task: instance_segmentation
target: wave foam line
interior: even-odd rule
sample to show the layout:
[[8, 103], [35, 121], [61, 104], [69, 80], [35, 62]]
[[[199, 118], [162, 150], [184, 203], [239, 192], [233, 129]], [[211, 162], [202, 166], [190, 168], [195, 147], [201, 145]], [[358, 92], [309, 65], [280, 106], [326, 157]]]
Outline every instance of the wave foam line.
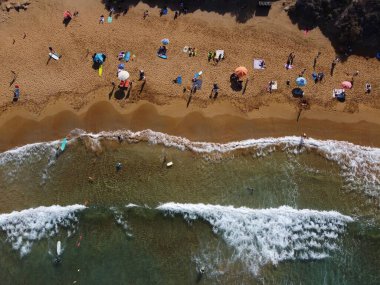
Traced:
[[[185, 138], [154, 131], [148, 129], [142, 131], [134, 132], [127, 130], [104, 132], [95, 134], [76, 129], [72, 131], [71, 135], [78, 138], [89, 139], [90, 141], [89, 145], [96, 150], [101, 149], [100, 139], [108, 139], [117, 140], [119, 137], [130, 143], [145, 142], [164, 145], [168, 147], [173, 147], [183, 150], [187, 150], [199, 153], [210, 153], [214, 152], [227, 153], [232, 151], [250, 148], [256, 152], [256, 156], [264, 156], [275, 151], [285, 151], [289, 153], [297, 154], [307, 151], [315, 152], [325, 158], [338, 164], [341, 169], [341, 174], [345, 179], [347, 186], [353, 189], [363, 191], [367, 196], [380, 198], [380, 148], [375, 148], [356, 145], [345, 141], [308, 139], [302, 139], [296, 136], [289, 136], [277, 138], [271, 138], [251, 139], [226, 143], [193, 142]], [[0, 154], [0, 166], [10, 159], [16, 158], [19, 160], [35, 153], [34, 149], [42, 148], [47, 148], [51, 149], [58, 141], [53, 142], [33, 144], [14, 149]]]
[[43, 206], [36, 208], [32, 208], [20, 211], [13, 211], [12, 213], [0, 215], [0, 229], [6, 233], [7, 237], [7, 241], [11, 243], [14, 250], [19, 250], [21, 256], [28, 254], [31, 250], [33, 242], [39, 240], [57, 235], [61, 227], [70, 231], [74, 230], [74, 226], [78, 221], [76, 214], [77, 212], [85, 209], [85, 206], [76, 204], [77, 205], [63, 206], [55, 205], [47, 207]]
[[363, 191], [367, 196], [380, 198], [380, 148], [376, 148], [356, 145], [345, 141], [308, 139], [302, 139], [296, 136], [289, 136], [277, 138], [271, 138], [251, 139], [226, 143], [193, 142], [185, 138], [149, 130], [134, 132], [127, 130], [123, 131], [103, 132], [96, 134], [88, 133], [84, 133], [80, 136], [90, 137], [96, 140], [102, 138], [110, 138], [115, 140], [119, 137], [131, 143], [143, 141], [154, 144], [162, 144], [168, 147], [174, 147], [183, 150], [188, 150], [199, 153], [210, 153], [214, 152], [225, 153], [237, 150], [246, 149], [250, 148], [256, 151], [256, 156], [264, 156], [269, 153], [276, 151], [284, 151], [295, 154], [298, 154], [304, 151], [312, 151], [317, 153], [323, 157], [338, 164], [341, 169], [341, 174], [350, 188]]
[[352, 222], [352, 218], [333, 211], [298, 210], [285, 206], [278, 208], [265, 209], [235, 208], [231, 206], [196, 204], [182, 204], [172, 202], [160, 205], [157, 209], [171, 215], [180, 214], [187, 220], [203, 219], [212, 225], [214, 232], [220, 234], [226, 243], [234, 249], [236, 257], [244, 262], [254, 275], [258, 275], [260, 268], [269, 263], [276, 265], [280, 262], [286, 260], [297, 260], [322, 259], [330, 256], [330, 252], [338, 249], [338, 237], [344, 232], [347, 223]]

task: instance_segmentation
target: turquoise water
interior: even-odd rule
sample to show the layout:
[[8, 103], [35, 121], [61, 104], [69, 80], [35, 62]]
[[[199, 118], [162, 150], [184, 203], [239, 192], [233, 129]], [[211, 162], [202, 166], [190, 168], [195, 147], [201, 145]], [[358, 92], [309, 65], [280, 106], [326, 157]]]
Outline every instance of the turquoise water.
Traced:
[[[379, 192], [376, 155], [372, 155], [372, 165], [347, 172], [350, 161], [337, 162], [333, 155], [335, 150], [305, 145], [285, 148], [280, 142], [277, 147], [250, 147], [224, 152], [213, 151], [203, 153], [150, 143], [145, 140], [119, 143], [110, 139], [91, 140], [85, 138], [70, 141], [65, 152], [55, 159], [54, 150], [57, 143], [39, 145], [0, 155], [0, 202], [1, 214], [0, 274], [3, 284], [106, 284], [380, 284], [380, 227], [377, 196], [373, 194]], [[375, 179], [362, 181], [359, 175], [354, 182], [349, 174], [362, 173], [370, 171]], [[56, 244], [59, 239], [62, 243], [61, 263], [56, 264]], [[115, 165], [122, 162], [122, 169], [117, 172]], [[165, 167], [168, 161], [173, 161], [173, 168]], [[203, 275], [198, 272], [202, 266], [206, 269]], [[84, 206], [67, 207], [76, 204]]]

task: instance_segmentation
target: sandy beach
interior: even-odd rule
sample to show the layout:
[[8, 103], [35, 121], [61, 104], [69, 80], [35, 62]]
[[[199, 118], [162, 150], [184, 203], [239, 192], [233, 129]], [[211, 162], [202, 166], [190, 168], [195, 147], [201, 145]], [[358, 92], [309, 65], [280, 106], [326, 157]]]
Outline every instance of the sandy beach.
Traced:
[[[305, 33], [292, 24], [282, 6], [282, 2], [275, 2], [267, 17], [253, 17], [244, 23], [238, 22], [233, 15], [198, 10], [173, 20], [173, 10], [167, 16], [159, 17], [159, 9], [141, 2], [130, 7], [127, 13], [114, 16], [113, 23], [98, 24], [98, 15], [107, 15], [104, 5], [97, 0], [53, 1], [32, 1], [26, 11], [1, 11], [0, 36], [3, 40], [0, 50], [0, 59], [5, 67], [0, 73], [1, 139], [0, 146], [2, 150], [25, 143], [64, 136], [74, 128], [83, 128], [89, 131], [129, 128], [135, 130], [148, 128], [200, 140], [223, 141], [265, 136], [299, 135], [305, 132], [310, 136], [339, 139], [367, 145], [378, 145], [380, 131], [379, 63], [376, 59], [350, 56], [347, 61], [337, 64], [333, 76], [329, 75], [331, 62], [337, 55], [328, 40], [316, 29]], [[134, 83], [132, 90], [122, 98], [111, 92], [113, 82], [118, 82], [116, 75], [118, 62], [117, 55], [121, 50], [128, 50], [137, 57], [125, 65]], [[302, 111], [298, 121], [300, 99], [292, 96], [291, 89], [295, 87], [295, 79], [305, 67], [309, 84], [304, 88], [308, 109]], [[237, 66], [247, 66], [249, 80], [245, 94], [233, 91], [230, 86], [229, 77]], [[356, 70], [360, 71], [353, 88], [347, 92], [347, 99], [343, 104], [332, 98], [332, 88], [338, 88], [343, 80], [349, 80]], [[189, 92], [183, 94], [183, 87], [190, 86], [193, 74], [203, 70], [203, 87], [192, 97], [188, 109]], [[102, 77], [92, 67], [91, 55], [96, 52], [104, 52], [107, 56]], [[207, 61], [207, 51], [224, 48], [226, 59], [216, 65]], [[315, 84], [311, 80], [313, 59], [320, 50], [321, 54], [317, 62], [316, 71], [326, 73], [324, 82]], [[159, 59], [155, 54], [162, 38], [170, 38], [168, 60]], [[62, 23], [62, 14], [66, 9], [80, 12], [66, 28]], [[284, 66], [289, 52], [294, 52], [296, 56], [293, 70], [286, 70]], [[50, 45], [63, 56], [59, 61], [48, 60], [48, 49]], [[253, 70], [253, 59], [264, 59], [268, 67], [264, 70]], [[209, 96], [213, 83], [218, 83], [221, 89], [217, 100], [211, 100]], [[279, 88], [271, 94], [265, 90], [269, 80], [277, 80]], [[137, 80], [139, 69], [144, 69], [147, 79], [144, 89], [140, 92], [142, 82]], [[14, 84], [20, 85], [21, 96], [18, 102], [12, 102]], [[181, 50], [186, 46], [196, 47], [197, 55], [191, 58]], [[372, 91], [371, 95], [364, 94], [364, 84], [371, 81]], [[171, 83], [179, 75], [183, 76], [182, 86]], [[144, 20], [142, 16], [145, 9], [149, 9], [149, 17]], [[13, 70], [17, 75], [15, 82], [9, 86], [13, 76]], [[290, 87], [285, 86], [288, 79], [292, 82]]]

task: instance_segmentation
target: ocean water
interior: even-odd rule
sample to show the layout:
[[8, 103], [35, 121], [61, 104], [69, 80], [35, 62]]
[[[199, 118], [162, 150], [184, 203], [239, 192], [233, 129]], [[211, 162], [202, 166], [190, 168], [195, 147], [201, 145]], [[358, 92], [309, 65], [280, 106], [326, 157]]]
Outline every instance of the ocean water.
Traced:
[[[380, 284], [380, 201], [380, 149], [354, 145], [346, 142], [303, 139], [296, 137], [266, 138], [221, 144], [197, 142], [147, 130], [135, 133], [125, 131], [90, 134], [74, 129], [63, 154], [56, 155], [60, 141], [35, 143], [0, 153], [0, 268], [1, 284]], [[61, 242], [60, 254], [57, 253], [57, 241]], [[115, 167], [118, 162], [123, 166], [119, 171]], [[172, 167], [165, 166], [169, 162], [174, 162]]]

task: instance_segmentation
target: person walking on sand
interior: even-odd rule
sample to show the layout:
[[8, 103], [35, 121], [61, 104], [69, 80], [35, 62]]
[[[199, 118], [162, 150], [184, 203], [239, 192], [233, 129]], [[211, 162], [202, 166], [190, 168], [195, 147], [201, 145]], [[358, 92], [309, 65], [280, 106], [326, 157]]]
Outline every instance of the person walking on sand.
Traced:
[[19, 85], [15, 85], [15, 88], [13, 94], [14, 92], [13, 102], [17, 102], [19, 98], [20, 94], [20, 92]]
[[216, 82], [215, 84], [214, 82], [210, 97], [211, 100], [211, 98], [216, 99], [218, 95], [219, 89], [219, 87]]
[[175, 21], [177, 19], [179, 15], [178, 11], [175, 11], [174, 18]]
[[290, 87], [290, 81], [289, 78], [286, 82], [287, 87]]
[[365, 86], [366, 92], [364, 93], [369, 94], [371, 93], [371, 88], [372, 90], [371, 85], [371, 84], [367, 82]]
[[139, 73], [139, 81], [145, 81], [146, 80], [145, 75], [145, 74], [144, 70], [140, 70]]
[[105, 19], [104, 15], [101, 15], [99, 20], [99, 24], [104, 24], [105, 20]]

